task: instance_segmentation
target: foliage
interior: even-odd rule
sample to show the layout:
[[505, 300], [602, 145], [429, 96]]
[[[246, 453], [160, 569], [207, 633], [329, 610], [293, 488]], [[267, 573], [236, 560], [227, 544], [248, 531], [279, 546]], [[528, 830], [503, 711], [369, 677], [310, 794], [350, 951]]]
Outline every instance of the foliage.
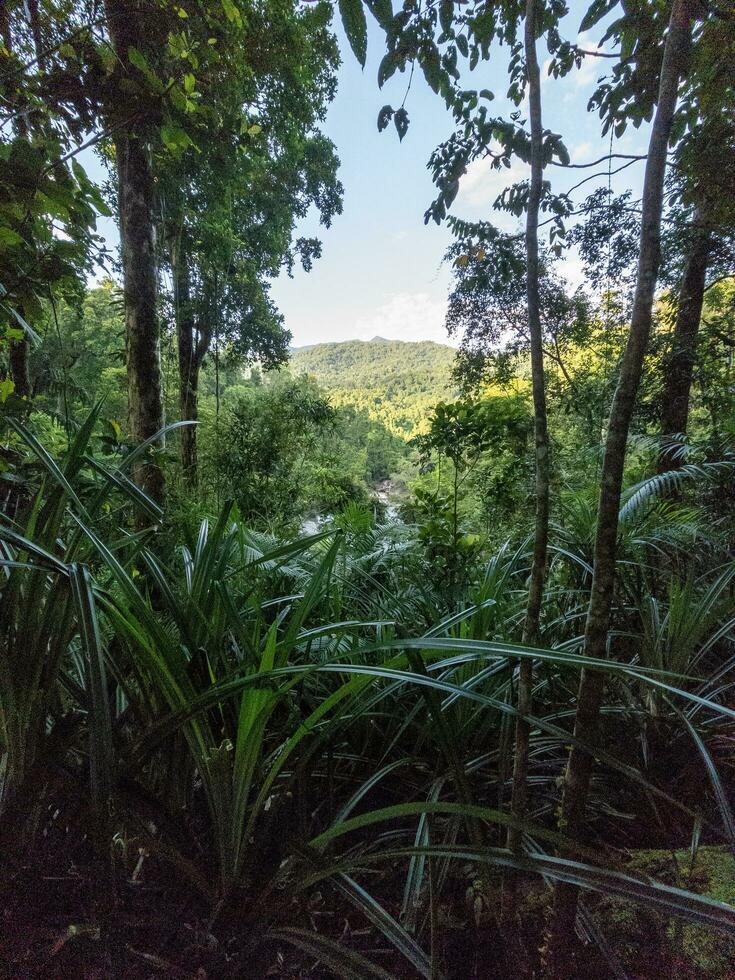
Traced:
[[329, 394], [333, 404], [353, 406], [382, 424], [393, 433], [406, 439], [421, 431], [426, 417], [437, 401], [452, 395], [454, 388], [451, 378], [453, 355], [451, 348], [428, 341], [412, 343], [375, 338], [369, 342], [355, 341], [321, 344], [294, 350], [291, 360], [293, 371], [310, 373]]
[[[289, 336], [268, 294], [269, 282], [284, 267], [290, 271], [298, 257], [307, 270], [321, 251], [318, 239], [295, 238], [295, 224], [314, 205], [326, 227], [341, 210], [341, 186], [335, 177], [338, 163], [332, 143], [318, 130], [335, 89], [336, 45], [328, 27], [331, 12], [326, 4], [298, 8], [290, 4], [268, 3], [239, 7], [236, 18], [211, 11], [208, 17], [187, 17], [184, 28], [187, 50], [198, 53], [188, 78], [189, 91], [162, 132], [163, 146], [154, 162], [164, 202], [161, 231], [166, 260], [172, 272], [171, 319], [179, 330], [186, 320], [194, 323], [196, 360], [201, 362], [215, 334], [244, 360], [260, 360], [267, 368], [285, 361]], [[178, 47], [169, 54], [175, 61], [183, 56]]]
[[[342, 0], [335, 6], [357, 61], [366, 62], [369, 13], [386, 37], [378, 84], [416, 67], [451, 112], [455, 129], [428, 161], [437, 194], [425, 217], [450, 225], [453, 280], [446, 321], [460, 348], [382, 340], [317, 345], [288, 353], [288, 332], [268, 294], [273, 277], [319, 257], [318, 239], [298, 237], [297, 223], [312, 210], [326, 227], [342, 208], [335, 149], [321, 132], [339, 64], [329, 5], [276, 0], [109, 2], [30, 0], [0, 7], [0, 427], [0, 836], [9, 871], [0, 886], [9, 924], [15, 886], [55, 853], [62, 874], [43, 873], [44, 891], [58, 887], [81, 923], [44, 946], [44, 970], [64, 972], [62, 947], [95, 931], [127, 976], [131, 957], [174, 976], [179, 967], [126, 941], [117, 927], [173, 891], [198, 914], [179, 955], [207, 949], [221, 975], [467, 978], [493, 953], [498, 974], [549, 972], [544, 934], [549, 884], [586, 892], [564, 936], [580, 976], [650, 969], [629, 947], [645, 941], [659, 966], [703, 977], [727, 970], [735, 928], [730, 852], [735, 850], [732, 762], [735, 674], [733, 467], [733, 35], [730, 14], [716, 5], [589, 3], [580, 25], [617, 49], [587, 51], [562, 36], [562, 2], [407, 4], [397, 12], [381, 0]], [[528, 343], [534, 244], [487, 221], [465, 222], [450, 213], [468, 166], [527, 164], [585, 169], [549, 129], [531, 143], [524, 107], [537, 43], [547, 46], [548, 90], [592, 56], [610, 59], [589, 104], [612, 139], [660, 114], [659, 91], [669, 90], [670, 130], [658, 147], [659, 174], [671, 163], [661, 216], [649, 187], [642, 200], [612, 192], [613, 145], [587, 199], [541, 186], [540, 347]], [[135, 295], [85, 283], [104, 254], [95, 221], [113, 209], [76, 159], [89, 142], [124, 182], [131, 139], [151, 198], [133, 200], [151, 248], [133, 253], [149, 270], [147, 351], [158, 352], [158, 321], [164, 322], [160, 402], [174, 423], [131, 451], [125, 386], [136, 370], [125, 358], [137, 329]], [[533, 459], [549, 462], [549, 543], [537, 629], [523, 625], [539, 565], [532, 541]], [[685, 433], [666, 428], [667, 383], [689, 309]], [[491, 114], [494, 92], [476, 87], [482, 62], [504, 58], [510, 111]], [[537, 210], [530, 182], [520, 179], [487, 205], [517, 218]], [[131, 479], [147, 454], [167, 473], [168, 499], [156, 503]], [[681, 17], [695, 20], [687, 66], [662, 59]], [[382, 107], [377, 126], [408, 133], [410, 81], [402, 105]], [[519, 917], [496, 921], [514, 882], [523, 882]], [[584, 285], [569, 289], [559, 260], [577, 255]], [[526, 733], [528, 778], [515, 779]], [[550, 434], [539, 437], [539, 387]], [[703, 244], [696, 282], [691, 258]]]
[[286, 380], [274, 385], [254, 387], [238, 398], [223, 423], [219, 443], [215, 449], [214, 466], [224, 476], [228, 490], [233, 493], [243, 514], [250, 518], [259, 516], [265, 520], [283, 518], [294, 510], [294, 500], [303, 488], [302, 472], [309, 456], [314, 452], [318, 437], [334, 420], [334, 412], [315, 387]]
[[37, 324], [40, 338], [31, 355], [31, 371], [33, 387], [37, 395], [37, 404], [64, 417], [84, 415], [84, 409], [104, 397], [103, 413], [121, 426], [125, 425], [126, 408], [123, 303], [122, 296], [111, 280], [104, 280], [99, 287], [87, 291], [81, 302], [45, 302]]
[[[39, 764], [48, 775], [59, 765], [87, 780], [103, 838], [125, 822], [133, 785], [161, 815], [145, 836], [145, 850], [169, 861], [218, 909], [225, 895], [242, 902], [245, 940], [237, 955], [259, 959], [274, 941], [324, 956], [338, 976], [363, 956], [327, 934], [308, 942], [288, 918], [299, 895], [327, 884], [424, 977], [434, 968], [422, 948], [424, 915], [462, 886], [461, 862], [516, 866], [699, 922], [732, 930], [733, 912], [727, 905], [624, 872], [598, 850], [566, 864], [546, 852], [560, 840], [544, 819], [569, 738], [570, 683], [586, 659], [575, 652], [582, 583], [570, 541], [560, 547], [546, 607], [543, 649], [518, 647], [527, 551], [505, 547], [485, 562], [479, 555], [454, 597], [426, 577], [431, 563], [408, 526], [375, 525], [369, 513], [352, 506], [330, 531], [287, 543], [248, 529], [230, 504], [211, 525], [206, 521], [175, 549], [148, 533], [120, 533], [126, 506], [142, 507], [153, 521], [161, 514], [124, 476], [133, 461], [99, 455], [96, 408], [57, 465], [28, 430], [17, 426], [27, 483], [38, 490], [21, 502], [15, 521], [3, 519], [3, 647], [3, 700], [4, 817], [33, 829], [11, 803], [33, 788]], [[733, 566], [713, 584], [685, 584], [660, 599], [656, 617], [636, 581], [638, 570], [666, 577], [650, 563], [656, 552], [671, 561], [689, 546], [640, 510], [621, 569], [624, 588], [617, 610], [620, 656], [597, 665], [609, 673], [609, 731], [603, 748], [595, 748], [602, 769], [592, 805], [595, 828], [609, 841], [630, 840], [632, 811], [639, 843], [655, 840], [654, 799], [666, 800], [675, 833], [687, 835], [693, 818], [728, 836], [717, 745], [733, 724], [727, 697], [731, 686], [733, 627], [725, 597]], [[535, 847], [521, 860], [494, 844], [509, 818], [495, 806], [507, 772], [507, 720], [514, 716], [510, 661], [527, 656], [539, 662], [531, 751], [535, 819], [525, 827]], [[669, 616], [676, 650], [672, 661], [647, 624]], [[695, 592], [702, 615], [690, 620], [688, 654], [681, 658], [683, 612], [693, 609]], [[392, 910], [391, 892], [404, 887], [408, 919], [402, 925]], [[42, 610], [37, 634], [20, 629], [31, 608]], [[45, 650], [42, 674], [25, 669], [38, 649]], [[707, 774], [698, 762], [704, 750], [711, 764]], [[484, 843], [471, 839], [478, 820]], [[612, 804], [623, 792], [626, 812]], [[668, 761], [675, 745], [679, 768]], [[166, 830], [175, 814], [178, 831]]]

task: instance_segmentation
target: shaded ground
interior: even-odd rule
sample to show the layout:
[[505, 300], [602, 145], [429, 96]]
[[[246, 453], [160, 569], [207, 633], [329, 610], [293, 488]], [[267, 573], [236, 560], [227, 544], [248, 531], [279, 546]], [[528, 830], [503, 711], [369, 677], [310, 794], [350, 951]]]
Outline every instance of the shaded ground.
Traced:
[[[232, 898], [211, 926], [212, 905], [173, 863], [150, 853], [132, 833], [118, 832], [104, 862], [86, 834], [85, 817], [77, 801], [62, 793], [35, 814], [24, 813], [25, 832], [30, 818], [36, 829], [34, 846], [28, 852], [6, 840], [0, 844], [4, 858], [0, 880], [0, 979], [17, 980], [34, 978], [92, 980], [167, 978], [194, 980], [277, 977], [292, 980], [330, 980], [336, 975], [312, 956], [275, 941], [264, 942], [248, 931], [246, 896]], [[488, 980], [539, 977], [539, 953], [550, 892], [534, 881], [524, 884], [520, 914], [514, 926], [499, 930], [491, 911], [498, 906], [500, 881], [493, 878], [486, 893], [467, 865], [446, 883], [435, 923], [434, 946], [445, 980]], [[670, 977], [674, 980], [735, 980], [735, 941], [703, 927], [683, 924], [621, 901], [588, 895], [585, 902], [624, 975], [636, 980]], [[322, 891], [282, 897], [283, 922], [339, 941], [345, 948], [358, 950], [398, 980], [419, 976], [373, 928], [328, 886]], [[689, 852], [641, 851], [632, 856], [631, 870], [726, 901], [735, 902], [735, 858], [723, 847], [701, 847], [693, 866]], [[598, 980], [615, 975], [610, 961], [592, 942], [581, 951], [578, 976]], [[370, 883], [386, 907], [398, 918], [403, 880], [387, 875]]]

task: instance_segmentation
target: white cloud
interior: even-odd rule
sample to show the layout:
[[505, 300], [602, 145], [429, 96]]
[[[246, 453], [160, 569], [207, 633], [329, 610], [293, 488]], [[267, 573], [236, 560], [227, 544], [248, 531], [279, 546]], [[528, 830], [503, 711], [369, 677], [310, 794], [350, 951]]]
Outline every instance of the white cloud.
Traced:
[[564, 257], [560, 265], [560, 270], [572, 290], [585, 285], [585, 278], [584, 269], [581, 257], [577, 254], [573, 253], [567, 253]]
[[489, 220], [505, 231], [517, 230], [518, 218], [503, 211], [494, 210], [492, 205], [505, 188], [528, 178], [528, 166], [517, 159], [512, 160], [511, 167], [492, 168], [489, 159], [478, 159], [471, 163], [466, 173], [460, 180], [460, 187], [453, 209], [461, 217], [472, 220]]
[[369, 314], [359, 318], [350, 334], [361, 340], [369, 340], [376, 336], [404, 341], [431, 340], [441, 343], [450, 343], [445, 330], [446, 301], [424, 292], [398, 293]]
[[[597, 82], [600, 76], [609, 72], [610, 66], [607, 59], [594, 57], [594, 54], [588, 54], [583, 60], [580, 69], [573, 71], [570, 77], [574, 80], [575, 85], [578, 89], [587, 87]], [[578, 34], [576, 42], [579, 48], [587, 52], [603, 52], [604, 48], [600, 47], [587, 32]]]
[[574, 146], [571, 151], [571, 161], [577, 163], [589, 161], [593, 148], [592, 142], [584, 142]]

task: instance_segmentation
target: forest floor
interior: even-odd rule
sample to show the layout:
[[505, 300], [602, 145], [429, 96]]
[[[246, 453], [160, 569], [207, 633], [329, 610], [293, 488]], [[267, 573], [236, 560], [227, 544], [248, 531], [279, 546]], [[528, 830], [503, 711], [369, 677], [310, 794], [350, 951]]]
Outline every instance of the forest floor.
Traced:
[[[115, 835], [110, 852], [92, 846], [88, 813], [68, 790], [46, 795], [43, 805], [30, 818], [35, 830], [33, 847], [23, 849], [4, 839], [0, 844], [4, 858], [0, 883], [0, 980], [156, 980], [259, 980], [271, 977], [293, 980], [334, 980], [335, 973], [281, 941], [256, 939], [245, 915], [247, 895], [232, 896], [212, 926], [212, 904], [182, 873], [176, 862], [159, 857], [129, 830]], [[499, 902], [499, 877], [490, 883], [491, 892], [484, 891], [468, 865], [447, 881], [436, 919], [435, 949], [446, 980], [496, 980], [539, 976], [539, 955], [550, 892], [534, 879], [525, 883], [515, 928], [499, 930], [491, 911]], [[699, 926], [675, 923], [652, 911], [617, 900], [589, 895], [585, 900], [624, 972], [632, 980], [653, 980], [665, 976], [678, 980], [735, 980], [735, 941]], [[367, 957], [398, 980], [408, 980], [418, 975], [372, 927], [331, 888], [307, 895], [283, 896], [283, 924], [319, 933]], [[735, 896], [735, 858], [726, 848], [702, 846], [692, 871], [688, 851], [641, 851], [631, 853], [631, 870], [726, 901]], [[578, 976], [601, 980], [617, 975], [595, 943], [588, 943], [581, 954]], [[394, 916], [399, 917], [403, 882], [389, 875], [371, 885]], [[30, 814], [23, 812], [26, 832]]]

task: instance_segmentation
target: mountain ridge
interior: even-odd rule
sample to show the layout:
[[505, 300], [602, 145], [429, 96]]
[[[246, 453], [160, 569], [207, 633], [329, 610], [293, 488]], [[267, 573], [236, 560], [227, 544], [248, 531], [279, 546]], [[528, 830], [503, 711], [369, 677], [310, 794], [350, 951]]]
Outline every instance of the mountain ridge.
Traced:
[[452, 377], [455, 353], [454, 348], [432, 341], [401, 341], [377, 337], [367, 341], [351, 340], [309, 345], [292, 351], [290, 365], [293, 373], [310, 375], [327, 391], [334, 406], [351, 405], [386, 425], [391, 431], [408, 439], [425, 429], [427, 418], [436, 402], [456, 397], [456, 385]]
[[422, 340], [404, 340], [387, 338], [377, 334], [370, 339], [356, 338], [349, 338], [337, 341], [324, 341], [290, 347], [288, 351], [291, 355], [316, 348], [335, 347], [357, 344], [363, 345], [380, 344], [411, 346], [431, 346], [453, 352], [455, 348], [448, 344], [426, 339]]

